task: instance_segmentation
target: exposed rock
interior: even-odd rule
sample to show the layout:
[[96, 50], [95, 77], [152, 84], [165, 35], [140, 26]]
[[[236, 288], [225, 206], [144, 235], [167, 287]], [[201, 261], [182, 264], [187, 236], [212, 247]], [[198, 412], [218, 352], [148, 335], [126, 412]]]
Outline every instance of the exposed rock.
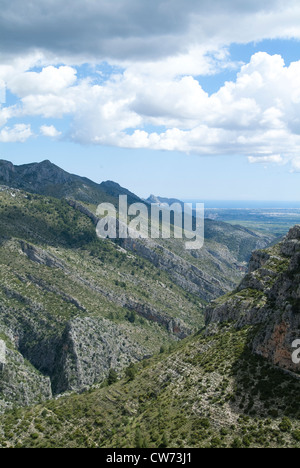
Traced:
[[67, 324], [63, 335], [59, 353], [56, 360], [53, 381], [53, 386], [55, 394], [70, 390], [79, 390], [85, 387], [104, 380], [108, 374], [111, 367], [119, 372], [131, 363], [142, 360], [145, 355], [143, 347], [139, 345], [129, 336], [128, 331], [124, 326], [119, 326], [105, 319], [88, 317], [78, 317]]
[[0, 340], [0, 413], [16, 405], [23, 406], [32, 405], [46, 400], [52, 397], [50, 378], [44, 376], [26, 361], [11, 341], [7, 337], [8, 346], [4, 340]]
[[6, 345], [4, 341], [2, 340], [0, 340], [0, 371], [3, 371], [6, 363]]
[[57, 268], [64, 269], [64, 265], [54, 256], [49, 254], [49, 253], [42, 249], [36, 247], [26, 242], [22, 241], [20, 241], [20, 245], [23, 253], [31, 260], [37, 263], [53, 268]]
[[241, 328], [245, 325], [259, 325], [258, 330], [253, 341], [253, 351], [267, 358], [274, 364], [284, 369], [299, 372], [299, 365], [293, 363], [292, 358], [293, 349], [292, 344], [300, 335], [300, 226], [295, 226], [288, 234], [281, 243], [263, 252], [255, 252], [250, 262], [249, 273], [242, 282], [236, 292], [213, 303], [206, 309], [206, 322], [209, 330], [213, 330], [213, 324], [219, 322], [234, 321], [237, 328]]
[[180, 319], [176, 318], [170, 318], [170, 316], [165, 315], [146, 304], [136, 302], [130, 299], [127, 299], [125, 306], [127, 309], [132, 310], [148, 320], [158, 323], [163, 326], [171, 333], [175, 335], [181, 339], [185, 338], [192, 333], [192, 329], [188, 328]]
[[93, 224], [96, 226], [99, 221], [99, 218], [98, 218], [86, 207], [72, 199], [68, 199], [67, 201], [70, 206], [85, 215], [92, 220]]
[[121, 241], [121, 245], [126, 249], [136, 253], [147, 259], [157, 267], [162, 270], [167, 272], [176, 284], [185, 290], [191, 293], [196, 294], [201, 298], [208, 301], [225, 293], [225, 291], [218, 280], [209, 276], [203, 271], [162, 246], [149, 239], [135, 239], [129, 238]]

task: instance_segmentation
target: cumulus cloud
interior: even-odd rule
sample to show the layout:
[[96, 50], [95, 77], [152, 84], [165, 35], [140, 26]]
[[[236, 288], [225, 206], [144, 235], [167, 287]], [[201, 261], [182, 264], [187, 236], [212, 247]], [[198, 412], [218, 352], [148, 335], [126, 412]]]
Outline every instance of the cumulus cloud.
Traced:
[[5, 143], [14, 143], [18, 142], [23, 143], [29, 138], [34, 135], [33, 134], [30, 125], [22, 124], [16, 124], [13, 128], [5, 127], [0, 131], [0, 142]]
[[76, 80], [76, 70], [67, 66], [62, 66], [56, 69], [54, 66], [44, 67], [41, 72], [14, 73], [13, 77], [9, 81], [10, 90], [14, 94], [20, 97], [24, 97], [31, 95], [51, 94], [56, 95], [62, 92], [66, 88], [74, 84]]
[[6, 99], [6, 88], [4, 80], [1, 80], [0, 78], [0, 105], [5, 103]]
[[[228, 82], [210, 97], [202, 88], [196, 78], [189, 76], [179, 78], [159, 77], [138, 73], [135, 65], [134, 74], [129, 67], [124, 74], [102, 86], [92, 86], [80, 90], [87, 98], [80, 101], [85, 103], [75, 115], [71, 136], [75, 141], [114, 145], [127, 147], [172, 150], [205, 154], [236, 154], [248, 156], [251, 163], [261, 162], [282, 163], [287, 158], [294, 158], [300, 149], [299, 117], [300, 113], [300, 84], [299, 80], [300, 62], [293, 63], [287, 68], [279, 55], [271, 56], [265, 53], [256, 53], [248, 64], [242, 66], [235, 82]], [[149, 127], [159, 129], [150, 131]]]
[[[0, 91], [4, 87], [18, 99], [13, 106], [0, 106], [0, 127], [8, 124], [10, 119], [35, 116], [47, 119], [69, 117], [72, 124], [64, 137], [80, 143], [188, 152], [204, 155], [234, 154], [247, 156], [250, 163], [283, 163], [289, 160], [297, 167], [300, 150], [300, 61], [286, 66], [281, 56], [256, 53], [247, 64], [232, 63], [226, 46], [233, 42], [244, 43], [265, 38], [300, 38], [300, 5], [298, 1], [268, 0], [254, 0], [250, 2], [215, 0], [158, 0], [154, 2], [114, 0], [112, 8], [112, 0], [86, 0], [84, 9], [81, 0], [34, 0], [30, 2], [2, 0], [0, 27]], [[238, 73], [235, 81], [227, 82], [214, 94], [208, 95], [201, 86], [199, 76], [212, 74], [226, 67], [235, 67]], [[25, 141], [32, 129], [19, 126], [1, 129], [1, 141]], [[63, 137], [50, 122], [40, 127], [41, 134], [53, 138]], [[108, 60], [110, 70], [105, 78], [96, 72], [102, 60]], [[80, 66], [83, 62], [95, 67], [95, 71], [85, 68], [82, 74]]]
[[42, 135], [48, 137], [56, 139], [62, 135], [62, 133], [57, 130], [53, 125], [47, 126], [48, 125], [44, 125], [40, 127], [40, 131]]
[[300, 172], [300, 156], [298, 156], [294, 158], [292, 162], [292, 171], [295, 172]]
[[[246, 155], [251, 163], [282, 163], [287, 160], [293, 160], [300, 153], [300, 61], [286, 66], [281, 56], [261, 52], [254, 55], [248, 64], [241, 66], [235, 81], [227, 82], [215, 93], [210, 95], [203, 90], [196, 77], [146, 73], [142, 65], [128, 65], [126, 70], [113, 74], [103, 82], [94, 78], [78, 79], [76, 70], [71, 67], [44, 67], [39, 71], [22, 71], [6, 80], [7, 89], [21, 97], [18, 105], [0, 109], [0, 124], [5, 125], [10, 117], [37, 116], [56, 119], [71, 115], [72, 121], [67, 138], [80, 143], [110, 145], [131, 148], [144, 148], [197, 153], [202, 155], [229, 154]], [[41, 134], [54, 138], [60, 136], [53, 125], [45, 125], [41, 127]]]

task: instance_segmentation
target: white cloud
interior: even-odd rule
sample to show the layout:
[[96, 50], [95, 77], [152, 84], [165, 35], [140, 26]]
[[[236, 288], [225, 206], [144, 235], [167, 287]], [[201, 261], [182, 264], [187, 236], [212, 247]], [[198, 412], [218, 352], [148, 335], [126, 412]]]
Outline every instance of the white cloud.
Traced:
[[[254, 0], [247, 2], [236, 0], [158, 0], [151, 2], [136, 0], [113, 0], [113, 9], [111, 0], [85, 0], [83, 9], [81, 0], [32, 0], [28, 2], [21, 0], [2, 0], [0, 22], [0, 142], [26, 141], [32, 134], [30, 125], [20, 124], [7, 126], [12, 118], [35, 117], [50, 119], [69, 117], [71, 124], [67, 137], [78, 143], [189, 152], [205, 155], [235, 154], [247, 156], [250, 163], [269, 163], [282, 164], [290, 160], [294, 170], [299, 170], [300, 138], [300, 61], [285, 66], [282, 57], [261, 52], [254, 55], [248, 64], [232, 63], [227, 47], [233, 43], [247, 43], [268, 38], [300, 38], [300, 2], [296, 0]], [[235, 68], [239, 74], [234, 82], [227, 82], [211, 97], [203, 90], [198, 80], [199, 76], [211, 75], [224, 68]], [[87, 73], [86, 66], [81, 75], [76, 67], [83, 64], [98, 65], [105, 61], [119, 72], [109, 70], [104, 81], [99, 74], [97, 82], [95, 75], [82, 79]], [[40, 134], [56, 139], [62, 135], [48, 120], [46, 125], [40, 124]], [[17, 97], [17, 104], [5, 106], [4, 88]]]
[[53, 65], [47, 67], [43, 68], [41, 72], [37, 72], [15, 73], [13, 77], [9, 81], [9, 86], [12, 93], [20, 97], [25, 97], [29, 95], [36, 95], [47, 94], [56, 95], [75, 83], [76, 79], [76, 69], [66, 66], [62, 66], [56, 69]]
[[[253, 56], [249, 64], [242, 66], [235, 82], [228, 82], [216, 93], [211, 96], [204, 92], [197, 80], [191, 76], [175, 77], [146, 74], [135, 65], [134, 70], [129, 66], [125, 73], [107, 82], [102, 86], [79, 86], [76, 91], [79, 96], [80, 108], [74, 115], [74, 121], [71, 136], [74, 140], [83, 143], [88, 142], [138, 148], [171, 150], [204, 154], [235, 154], [248, 156], [250, 162], [263, 162], [282, 163], [287, 159], [293, 159], [300, 149], [300, 84], [299, 80], [300, 62], [293, 63], [287, 68], [280, 56], [271, 56], [265, 53], [258, 53]], [[147, 130], [148, 126], [160, 127], [156, 132]]]
[[250, 156], [249, 155], [248, 160], [251, 164], [258, 163], [264, 163], [262, 164], [268, 163], [272, 163], [279, 164], [284, 162], [284, 160], [281, 155], [268, 155], [264, 156], [254, 156], [256, 157]]
[[[285, 66], [282, 57], [261, 52], [254, 55], [248, 64], [241, 65], [235, 82], [226, 82], [217, 92], [210, 96], [203, 90], [194, 74], [198, 70], [196, 64], [193, 72], [189, 52], [187, 56], [186, 68], [192, 73], [177, 76], [180, 60], [174, 59], [174, 67], [169, 73], [166, 67], [158, 71], [159, 60], [151, 71], [152, 62], [128, 64], [126, 70], [111, 75], [104, 82], [100, 76], [96, 82], [94, 78], [77, 79], [77, 70], [68, 66], [43, 66], [40, 71], [31, 72], [32, 63], [29, 59], [17, 62], [17, 73], [11, 73], [13, 65], [0, 68], [0, 76], [5, 77], [7, 89], [21, 97], [16, 106], [0, 108], [0, 125], [5, 125], [11, 117], [38, 116], [45, 118], [62, 118], [68, 115], [73, 119], [67, 137], [73, 141], [85, 144], [113, 145], [130, 148], [143, 148], [196, 153], [201, 155], [234, 154], [247, 156], [250, 162], [274, 163], [281, 164], [288, 160], [293, 161], [300, 152], [300, 61]], [[61, 135], [52, 124], [41, 125], [41, 134], [55, 138]], [[40, 63], [45, 60], [40, 54], [35, 57]], [[6, 141], [11, 141], [5, 128], [5, 135]], [[227, 62], [226, 54], [221, 54]], [[29, 71], [25, 70], [30, 62]]]
[[57, 130], [53, 125], [47, 126], [48, 125], [44, 125], [40, 127], [41, 134], [44, 136], [56, 139], [57, 138], [63, 134]]
[[295, 172], [300, 172], [300, 157], [298, 156], [294, 158], [292, 162], [292, 171]]
[[0, 79], [0, 105], [5, 103], [6, 99], [6, 88], [4, 80]]
[[34, 135], [33, 134], [30, 125], [22, 124], [17, 124], [12, 128], [6, 127], [0, 130], [0, 142], [5, 143], [12, 143], [19, 142], [23, 143], [29, 138]]

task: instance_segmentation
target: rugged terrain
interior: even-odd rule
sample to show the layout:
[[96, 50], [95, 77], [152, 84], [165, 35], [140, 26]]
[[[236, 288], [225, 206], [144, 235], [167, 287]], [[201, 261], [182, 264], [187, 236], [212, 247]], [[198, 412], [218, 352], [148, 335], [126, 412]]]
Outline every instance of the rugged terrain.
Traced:
[[[111, 367], [120, 372], [131, 362], [136, 362], [189, 335], [204, 325], [203, 311], [207, 301], [221, 295], [236, 285], [236, 280], [241, 274], [239, 270], [234, 280], [215, 275], [205, 267], [211, 260], [208, 256], [193, 262], [194, 257], [185, 255], [184, 248], [176, 242], [177, 254], [169, 246], [146, 240], [133, 243], [129, 240], [121, 247], [120, 243], [97, 239], [95, 230], [96, 218], [87, 206], [72, 199], [57, 199], [2, 186], [0, 190], [0, 251], [1, 273], [0, 302], [0, 331], [9, 351], [0, 389], [2, 408], [16, 404], [28, 404], [68, 390], [80, 390], [106, 378]], [[17, 359], [23, 370], [19, 374], [10, 372], [12, 362]], [[229, 249], [222, 244], [208, 242], [207, 248]], [[21, 383], [26, 387], [25, 396], [21, 392], [12, 390]], [[248, 235], [257, 242], [267, 242], [253, 234]], [[35, 385], [29, 385], [29, 374], [34, 376]], [[217, 271], [218, 263], [210, 262]]]
[[206, 325], [213, 330], [216, 323], [234, 322], [236, 328], [241, 328], [248, 325], [258, 327], [256, 335], [252, 345], [253, 352], [266, 358], [275, 365], [291, 371], [299, 372], [299, 365], [294, 364], [291, 359], [292, 349], [292, 343], [299, 338], [300, 322], [300, 226], [294, 226], [282, 242], [266, 250], [254, 252], [250, 262], [249, 272], [236, 290], [212, 304], [206, 311]]
[[[123, 378], [118, 381], [115, 375], [100, 385], [92, 386], [82, 394], [70, 394], [29, 408], [7, 411], [1, 418], [0, 444], [4, 447], [232, 447], [300, 447], [300, 434], [298, 394], [300, 389], [299, 370], [292, 362], [292, 341], [299, 336], [299, 275], [300, 227], [296, 226], [282, 242], [264, 251], [255, 252], [251, 258], [249, 273], [237, 289], [209, 306], [206, 312], [206, 327], [194, 335], [161, 350], [160, 354], [128, 367]], [[80, 342], [87, 330], [81, 327], [83, 322], [91, 319], [78, 317], [79, 333], [75, 339], [79, 349], [85, 345]], [[73, 338], [77, 331], [67, 330]], [[66, 350], [68, 354], [68, 340], [64, 339]], [[95, 324], [89, 323], [90, 329]]]
[[[280, 243], [261, 251], [275, 238], [243, 228], [209, 220], [205, 221], [205, 245], [201, 251], [186, 251], [182, 240], [100, 240], [96, 235], [96, 205], [107, 200], [117, 206], [118, 194], [127, 194], [133, 202], [140, 199], [113, 182], [97, 184], [65, 172], [47, 162], [17, 167], [3, 161], [0, 166], [0, 202], [0, 408], [1, 418], [0, 445], [5, 446], [37, 446], [148, 447], [249, 446], [295, 446], [299, 443], [298, 366], [291, 361], [292, 342], [299, 338], [299, 283], [300, 229], [297, 225]], [[244, 277], [249, 259], [249, 273]]]
[[[161, 347], [186, 336], [203, 324], [202, 300], [199, 296], [190, 294], [175, 284], [166, 272], [161, 271], [151, 263], [107, 240], [102, 241], [97, 238], [94, 226], [90, 218], [71, 207], [67, 201], [30, 194], [14, 189], [2, 188], [0, 195], [0, 252], [1, 274], [0, 301], [0, 333], [10, 352], [1, 380], [0, 392], [3, 405], [27, 403], [31, 400], [11, 391], [21, 380], [25, 383], [33, 365], [42, 389], [41, 394], [49, 397], [49, 376], [54, 394], [69, 390], [79, 390], [86, 386], [104, 380], [112, 366], [119, 372], [129, 364], [157, 352]], [[12, 361], [17, 355], [23, 370], [19, 375], [10, 373]], [[32, 402], [37, 400], [33, 391]]]

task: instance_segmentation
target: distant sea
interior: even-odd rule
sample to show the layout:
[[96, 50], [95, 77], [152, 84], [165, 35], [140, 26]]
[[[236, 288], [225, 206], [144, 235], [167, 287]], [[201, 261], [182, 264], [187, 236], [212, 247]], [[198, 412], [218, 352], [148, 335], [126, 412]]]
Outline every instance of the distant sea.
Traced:
[[217, 200], [204, 200], [191, 199], [182, 201], [189, 203], [204, 203], [206, 209], [260, 209], [300, 209], [300, 201], [239, 201]]

